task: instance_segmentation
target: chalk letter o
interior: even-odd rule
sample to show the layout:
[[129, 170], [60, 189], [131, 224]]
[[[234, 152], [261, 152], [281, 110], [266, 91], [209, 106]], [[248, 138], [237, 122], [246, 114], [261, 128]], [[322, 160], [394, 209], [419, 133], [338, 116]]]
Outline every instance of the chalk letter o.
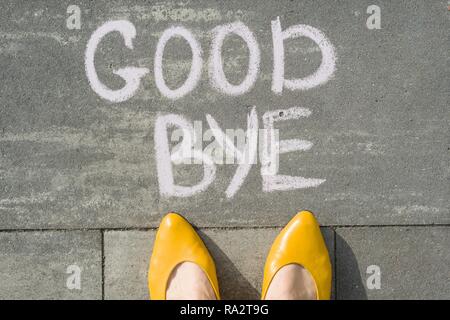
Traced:
[[[201, 46], [192, 33], [187, 29], [183, 27], [171, 27], [164, 32], [158, 42], [155, 56], [154, 69], [155, 79], [156, 85], [162, 94], [166, 97], [174, 100], [182, 97], [194, 89], [200, 79], [201, 75], [203, 61], [201, 55]], [[180, 87], [174, 90], [171, 89], [165, 84], [162, 67], [162, 62], [164, 50], [167, 43], [173, 36], [179, 36], [185, 39], [191, 47], [192, 53], [192, 61], [190, 73], [184, 84]]]
[[[258, 76], [260, 60], [260, 52], [257, 41], [253, 34], [241, 21], [216, 27], [213, 31], [214, 35], [211, 50], [211, 57], [209, 63], [209, 74], [212, 86], [223, 93], [235, 96], [243, 94], [250, 90], [253, 86]], [[222, 48], [223, 42], [226, 36], [231, 33], [233, 33], [241, 37], [247, 44], [249, 51], [249, 60], [248, 71], [245, 79], [238, 85], [233, 85], [229, 83], [223, 71]]]

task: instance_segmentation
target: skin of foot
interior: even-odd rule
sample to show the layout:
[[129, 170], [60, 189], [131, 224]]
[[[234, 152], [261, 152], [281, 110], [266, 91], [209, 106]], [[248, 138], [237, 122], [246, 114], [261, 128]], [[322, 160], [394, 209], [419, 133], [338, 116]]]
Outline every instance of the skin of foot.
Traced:
[[283, 267], [276, 273], [267, 291], [265, 299], [268, 300], [317, 300], [317, 293], [315, 283], [310, 273], [306, 269], [299, 265], [291, 264]]
[[166, 292], [166, 300], [217, 300], [213, 289], [206, 275], [203, 271], [197, 264], [190, 262], [183, 262], [174, 269], [169, 279]]

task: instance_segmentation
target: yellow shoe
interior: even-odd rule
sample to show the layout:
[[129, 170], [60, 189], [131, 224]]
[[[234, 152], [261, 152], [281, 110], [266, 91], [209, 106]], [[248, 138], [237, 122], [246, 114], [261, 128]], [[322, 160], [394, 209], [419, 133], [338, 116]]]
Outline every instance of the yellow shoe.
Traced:
[[153, 252], [151, 257], [148, 275], [148, 284], [150, 296], [152, 300], [165, 300], [169, 277], [176, 266], [184, 262], [192, 262], [198, 265], [204, 272], [208, 278], [215, 293], [217, 299], [220, 299], [218, 283], [215, 266], [214, 262], [202, 240], [187, 220], [180, 215], [175, 213], [168, 213], [162, 220], [159, 227], [154, 244]]
[[291, 264], [297, 264], [303, 266], [311, 275], [315, 283], [318, 300], [326, 300], [330, 299], [331, 293], [331, 285], [332, 273], [329, 255], [317, 221], [312, 213], [307, 211], [302, 211], [293, 218], [280, 233], [275, 240], [272, 246], [266, 261], [264, 272], [264, 277], [262, 289], [262, 299], [265, 299], [268, 289], [275, 274], [284, 266]]

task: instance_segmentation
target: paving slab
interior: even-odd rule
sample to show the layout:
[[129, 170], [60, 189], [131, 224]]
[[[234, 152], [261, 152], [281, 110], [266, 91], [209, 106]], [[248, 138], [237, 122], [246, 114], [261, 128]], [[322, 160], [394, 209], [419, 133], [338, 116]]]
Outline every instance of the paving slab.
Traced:
[[[260, 297], [263, 269], [266, 257], [272, 243], [280, 229], [276, 228], [260, 228], [258, 229], [204, 229], [199, 232], [215, 261], [218, 272], [219, 282], [221, 293], [223, 299], [259, 299]], [[148, 299], [147, 278], [148, 265], [152, 250], [155, 231], [107, 231], [105, 235], [105, 299]], [[322, 228], [332, 260], [334, 262], [334, 235], [332, 230], [328, 228]]]
[[[283, 226], [297, 210], [308, 209], [315, 211], [323, 225], [418, 224], [450, 224], [449, 199], [450, 187], [448, 81], [449, 67], [444, 58], [448, 55], [448, 32], [450, 23], [446, 1], [409, 0], [377, 2], [381, 10], [381, 30], [371, 30], [366, 27], [368, 1], [353, 0], [330, 4], [327, 0], [289, 1], [199, 0], [150, 2], [142, 0], [77, 0], [81, 15], [81, 29], [67, 29], [68, 4], [57, 0], [33, 1], [4, 0], [0, 5], [0, 66], [2, 70], [2, 92], [0, 96], [0, 223], [1, 229], [155, 227], [167, 211], [178, 210], [200, 227], [239, 226]], [[280, 159], [280, 174], [327, 180], [317, 187], [284, 191], [263, 192], [259, 165], [254, 165], [235, 197], [227, 198], [225, 192], [236, 170], [236, 165], [218, 165], [216, 179], [205, 191], [188, 198], [160, 197], [154, 148], [155, 122], [158, 113], [177, 113], [191, 120], [201, 120], [206, 130], [205, 113], [211, 114], [223, 129], [245, 128], [250, 106], [255, 106], [261, 125], [263, 112], [297, 106], [310, 109], [310, 117], [279, 123], [280, 138], [309, 140], [313, 145], [309, 151], [284, 153]], [[282, 94], [272, 93], [273, 52], [271, 24], [279, 16], [283, 29], [302, 23], [320, 30], [334, 47], [336, 54], [336, 70], [328, 82], [308, 90], [283, 90]], [[211, 30], [217, 26], [240, 20], [254, 33], [261, 51], [259, 74], [254, 86], [249, 92], [239, 96], [226, 95], [212, 88], [207, 70], [212, 40]], [[198, 86], [189, 94], [177, 100], [165, 98], [156, 87], [153, 69], [156, 46], [164, 30], [175, 25], [182, 25], [192, 31], [203, 49], [204, 66]], [[85, 70], [85, 52], [88, 41], [98, 27], [111, 20], [127, 20], [137, 27], [132, 49], [125, 48], [122, 36], [116, 32], [105, 37], [98, 47], [94, 63], [100, 79], [108, 88], [119, 89], [125, 82], [112, 71], [129, 66], [149, 69], [135, 95], [126, 101], [115, 103], [103, 99], [90, 86]], [[313, 73], [321, 63], [321, 50], [311, 39], [286, 40], [286, 77], [304, 77]], [[176, 88], [187, 78], [192, 54], [184, 41], [175, 39], [168, 44], [164, 53], [164, 75], [169, 87]], [[224, 71], [229, 81], [236, 84], [244, 79], [248, 61], [248, 51], [243, 41], [236, 36], [226, 38], [223, 48]], [[176, 183], [187, 185], [198, 183], [202, 173], [199, 166], [174, 166]]]
[[93, 231], [42, 231], [38, 232], [0, 232], [0, 299], [102, 299], [102, 264], [101, 233]]
[[[436, 226], [424, 227], [417, 227], [398, 227], [340, 228], [336, 229], [337, 299], [450, 299], [450, 227], [440, 227]], [[380, 274], [380, 283], [372, 276], [376, 274]]]

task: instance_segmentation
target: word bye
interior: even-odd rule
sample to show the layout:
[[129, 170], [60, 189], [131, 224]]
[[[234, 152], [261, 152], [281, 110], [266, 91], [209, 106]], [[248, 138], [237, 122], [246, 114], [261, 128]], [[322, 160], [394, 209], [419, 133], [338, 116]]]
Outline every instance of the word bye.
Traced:
[[[291, 26], [283, 31], [279, 17], [271, 22], [273, 49], [273, 70], [271, 91], [276, 94], [281, 94], [284, 88], [290, 90], [306, 90], [326, 83], [331, 77], [335, 70], [336, 57], [334, 47], [321, 31], [311, 26], [300, 24]], [[261, 55], [259, 45], [253, 32], [242, 21], [216, 26], [212, 31], [212, 39], [208, 64], [208, 73], [211, 86], [223, 94], [231, 96], [238, 96], [249, 92], [257, 80], [260, 69], [260, 59]], [[162, 95], [169, 99], [175, 100], [187, 95], [195, 89], [201, 77], [203, 65], [203, 51], [200, 44], [193, 33], [188, 29], [182, 26], [174, 26], [165, 30], [157, 43], [154, 58], [154, 70], [155, 84]], [[125, 46], [131, 50], [133, 49], [133, 41], [136, 36], [136, 28], [132, 23], [126, 20], [108, 21], [94, 31], [87, 44], [85, 55], [85, 71], [91, 87], [101, 98], [117, 103], [125, 101], [134, 96], [140, 86], [141, 79], [151, 71], [147, 68], [129, 66], [111, 71], [124, 80], [125, 84], [122, 88], [115, 90], [108, 88], [98, 77], [94, 63], [97, 47], [106, 36], [113, 32], [119, 32], [123, 38]], [[321, 50], [322, 60], [320, 65], [315, 72], [303, 78], [285, 79], [285, 53], [284, 44], [285, 40], [306, 37], [314, 41]], [[163, 55], [167, 43], [174, 37], [182, 37], [188, 44], [192, 52], [191, 68], [188, 77], [182, 85], [174, 89], [168, 87], [163, 76]], [[223, 70], [222, 49], [225, 38], [233, 34], [239, 36], [246, 44], [249, 54], [247, 74], [240, 84], [231, 84], [227, 79]]]
[[[193, 125], [183, 116], [175, 114], [157, 115], [155, 124], [154, 143], [156, 156], [158, 179], [161, 195], [168, 197], [189, 197], [206, 190], [216, 177], [216, 165], [210, 154], [195, 148], [195, 143], [199, 138]], [[278, 155], [295, 151], [307, 151], [313, 146], [310, 141], [297, 139], [279, 140], [275, 136], [274, 123], [290, 120], [295, 120], [305, 117], [309, 117], [311, 113], [309, 109], [297, 107], [287, 109], [270, 111], [263, 114], [263, 137], [259, 139], [262, 186], [264, 192], [289, 190], [315, 187], [323, 183], [325, 179], [308, 178], [278, 174], [279, 165], [278, 160]], [[225, 192], [228, 199], [232, 198], [240, 188], [249, 172], [257, 157], [259, 125], [256, 109], [253, 108], [247, 118], [247, 126], [244, 150], [238, 150], [220, 127], [212, 116], [207, 114], [206, 119], [214, 138], [214, 143], [218, 143], [221, 149], [232, 149], [232, 153], [239, 159], [236, 171]], [[203, 179], [195, 185], [189, 186], [177, 185], [174, 180], [173, 169], [173, 164], [182, 162], [185, 157], [196, 159], [198, 164], [203, 164]], [[173, 128], [181, 130], [183, 134], [183, 139], [177, 148], [170, 149], [170, 144], [168, 138], [168, 131]]]

